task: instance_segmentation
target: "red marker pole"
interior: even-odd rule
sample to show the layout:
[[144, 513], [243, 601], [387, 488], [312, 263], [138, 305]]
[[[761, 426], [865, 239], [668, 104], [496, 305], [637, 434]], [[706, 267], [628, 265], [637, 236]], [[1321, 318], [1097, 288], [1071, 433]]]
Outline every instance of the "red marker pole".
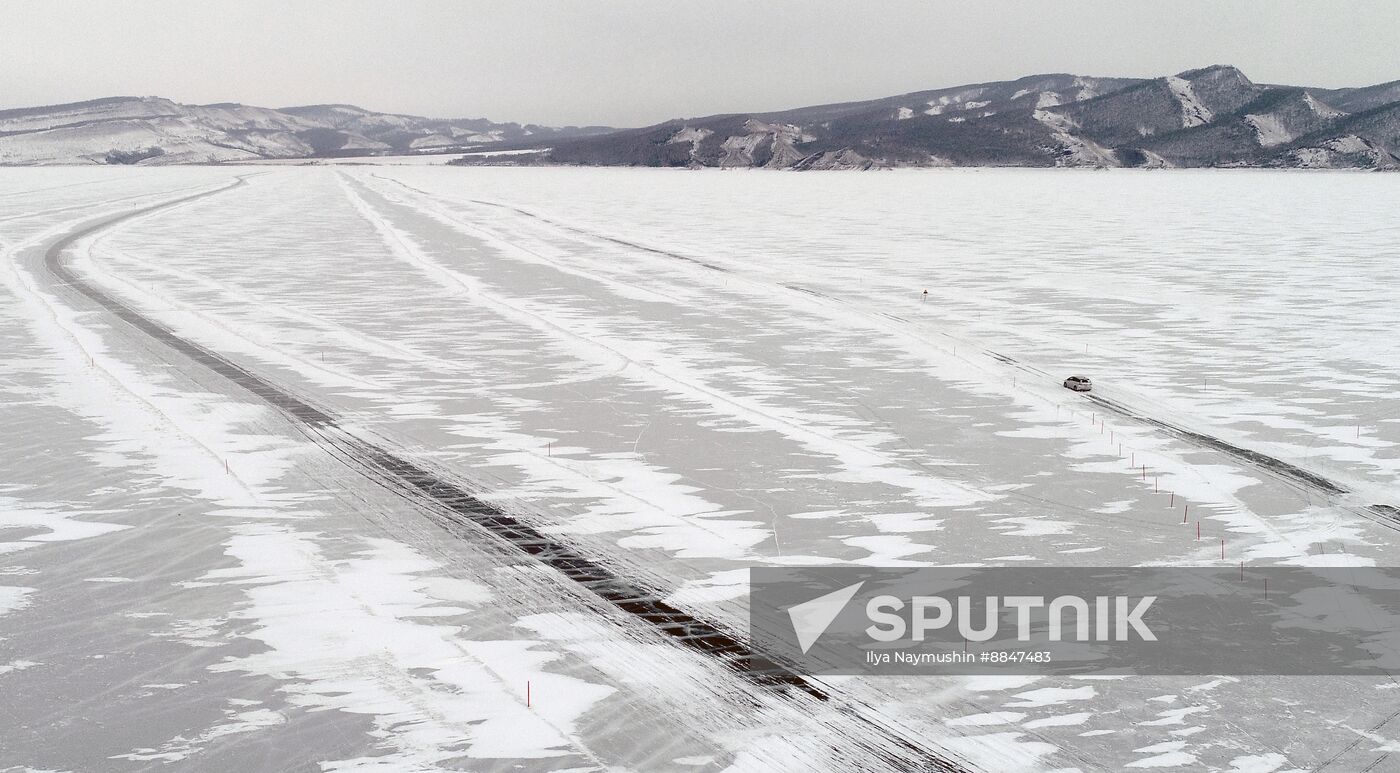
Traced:
[[1201, 537], [1200, 521], [1196, 521], [1196, 538], [1198, 541]]

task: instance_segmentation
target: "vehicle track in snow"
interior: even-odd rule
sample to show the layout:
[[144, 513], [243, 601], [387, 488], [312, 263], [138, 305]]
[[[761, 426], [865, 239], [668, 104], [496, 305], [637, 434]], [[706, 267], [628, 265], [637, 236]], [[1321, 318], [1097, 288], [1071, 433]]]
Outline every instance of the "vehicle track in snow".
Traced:
[[[1352, 490], [1333, 480], [1267, 454], [1230, 443], [1217, 437], [1185, 428], [1140, 412], [1118, 402], [1098, 395], [1088, 394], [1087, 399], [1104, 409], [1130, 419], [1144, 423], [1197, 446], [1217, 451], [1278, 477], [1293, 485], [1316, 492], [1325, 497], [1338, 497], [1354, 494]], [[1400, 506], [1383, 503], [1366, 505], [1341, 504], [1348, 511], [1390, 530], [1400, 531]]]
[[[1036, 379], [1059, 381], [1043, 369], [1006, 354], [988, 348], [980, 342], [946, 331], [922, 331], [914, 320], [891, 312], [854, 308], [849, 301], [807, 286], [783, 282], [768, 283], [701, 258], [642, 244], [561, 222], [540, 214], [509, 204], [467, 197], [456, 201], [513, 213], [527, 219], [586, 239], [618, 245], [666, 260], [679, 260], [711, 272], [718, 272], [750, 285], [778, 288], [790, 294], [796, 308], [821, 313], [835, 312], [853, 314], [873, 330], [911, 342], [910, 352], [918, 351], [920, 345], [931, 344], [952, 360], [963, 363], [1001, 379], [1001, 386], [1010, 397], [1021, 393], [1047, 405], [1060, 405], [1059, 401], [1041, 391], [1017, 390], [1013, 372], [1018, 371]], [[1206, 448], [1230, 454], [1227, 448], [1200, 441], [1208, 436], [1183, 430], [1174, 433], [1175, 426], [1151, 420], [1124, 407], [1102, 407], [1141, 424], [1161, 430], [1194, 448]], [[1032, 496], [1014, 490], [997, 492], [998, 496], [1025, 500], [1071, 512], [1098, 515], [1095, 511], [1064, 501]], [[1386, 519], [1378, 522], [1383, 526], [1400, 530], [1400, 522], [1394, 513], [1388, 513], [1374, 507], [1367, 509], [1349, 508], [1366, 520]], [[942, 468], [939, 475], [960, 477], [962, 483], [983, 489], [996, 482], [966, 470]], [[371, 173], [373, 178], [395, 185], [425, 199], [431, 199], [433, 194], [393, 178]], [[1302, 494], [1312, 489], [1289, 475], [1277, 476]], [[869, 419], [877, 423], [884, 423], [875, 411], [851, 394], [850, 400], [867, 409]], [[1222, 503], [1222, 507], [1245, 508], [1237, 503]], [[946, 339], [941, 343], [932, 343], [935, 335]], [[1011, 385], [1004, 383], [1010, 373]], [[1236, 456], [1249, 462], [1248, 456]], [[960, 357], [959, 346], [965, 350]]]
[[[701, 654], [765, 692], [798, 702], [826, 702], [832, 698], [826, 689], [783, 664], [757, 660], [745, 640], [664, 601], [665, 594], [642, 586], [483, 498], [473, 487], [343, 428], [333, 413], [257, 374], [213, 350], [184, 337], [80, 275], [67, 265], [65, 253], [79, 241], [130, 220], [220, 194], [247, 184], [246, 175], [222, 187], [157, 203], [83, 224], [52, 242], [44, 252], [42, 265], [56, 283], [54, 291], [80, 295], [166, 347], [222, 377], [281, 412], [312, 440], [356, 471], [377, 482], [462, 537], [483, 538], [551, 568], [583, 590], [673, 643]], [[961, 773], [973, 769], [949, 752], [939, 751], [899, 730], [876, 722], [858, 706], [837, 706], [840, 716], [852, 722], [857, 749], [893, 769]]]
[[[1190, 429], [1153, 416], [1102, 396], [1090, 394], [1086, 398], [1105, 410], [1156, 429], [1196, 447], [1216, 451], [1270, 474], [1301, 490], [1314, 492], [1332, 498], [1354, 494], [1352, 490], [1333, 480], [1276, 457], [1231, 443], [1215, 436]], [[656, 256], [679, 260], [721, 273], [734, 274], [732, 270], [701, 258], [646, 245], [568, 224], [511, 204], [481, 199], [471, 198], [464, 200], [476, 205], [504, 210], [576, 235], [614, 244]], [[1340, 505], [1346, 510], [1390, 530], [1400, 531], [1400, 505], [1378, 503], [1366, 505]], [[981, 347], [975, 342], [961, 341], [965, 345], [1008, 367], [1054, 380], [1046, 371], [1005, 354]], [[826, 294], [800, 285], [779, 283], [780, 287], [837, 304], [845, 302]], [[389, 177], [372, 175], [378, 179], [393, 183], [423, 196], [430, 196], [428, 192]], [[892, 314], [879, 313], [900, 323], [909, 324], [909, 320]], [[946, 332], [942, 334], [960, 341]]]

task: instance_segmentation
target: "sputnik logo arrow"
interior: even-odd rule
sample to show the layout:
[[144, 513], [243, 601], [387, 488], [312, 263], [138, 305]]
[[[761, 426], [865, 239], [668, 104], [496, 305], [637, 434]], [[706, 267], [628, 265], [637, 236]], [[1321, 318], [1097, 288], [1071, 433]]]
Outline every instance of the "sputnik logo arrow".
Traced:
[[806, 654], [864, 584], [863, 581], [788, 608], [788, 612], [802, 652]]

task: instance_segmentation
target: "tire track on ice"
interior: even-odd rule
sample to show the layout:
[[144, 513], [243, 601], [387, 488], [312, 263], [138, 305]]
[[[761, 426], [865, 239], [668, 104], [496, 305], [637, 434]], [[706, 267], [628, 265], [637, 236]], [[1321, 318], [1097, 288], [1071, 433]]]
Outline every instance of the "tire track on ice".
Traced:
[[[513, 213], [522, 217], [584, 238], [610, 243], [660, 258], [677, 260], [737, 279], [759, 289], [779, 287], [808, 302], [807, 309], [829, 305], [844, 314], [863, 318], [871, 328], [901, 338], [914, 345], [927, 344], [914, 321], [892, 313], [866, 311], [854, 308], [845, 300], [796, 284], [778, 283], [774, 285], [754, 279], [732, 269], [703, 259], [619, 238], [559, 221], [514, 205], [469, 197], [466, 202]], [[1188, 429], [1096, 395], [1088, 395], [1089, 400], [1122, 417], [1161, 431], [1194, 447], [1219, 452], [1268, 473], [1301, 490], [1312, 489], [1329, 498], [1352, 493], [1336, 482], [1280, 459], [1230, 443], [1208, 434]], [[1042, 369], [986, 347], [977, 342], [945, 332], [939, 334], [1010, 369], [1048, 378], [1048, 373]], [[1358, 516], [1392, 530], [1400, 530], [1400, 506], [1389, 504], [1344, 506]], [[1233, 496], [1222, 494], [1219, 506], [1247, 514], [1283, 543], [1292, 543], [1265, 520], [1254, 514]], [[393, 183], [424, 198], [430, 198], [431, 194], [401, 181], [373, 174], [378, 179]], [[987, 364], [956, 355], [956, 348], [952, 357], [985, 372]], [[1046, 503], [1074, 510], [1084, 510], [1066, 503], [1041, 500]], [[1031, 395], [1043, 401], [1060, 404], [1032, 390]], [[1019, 492], [1010, 491], [999, 495], [1020, 498]], [[973, 477], [972, 482], [984, 485], [990, 482]]]
[[[784, 699], [786, 706], [807, 718], [803, 703], [830, 701], [828, 690], [782, 664], [755, 660], [755, 655], [741, 639], [664, 601], [664, 595], [640, 586], [481, 497], [470, 484], [459, 482], [343, 428], [333, 414], [204, 346], [183, 337], [76, 273], [65, 261], [65, 252], [79, 241], [125, 221], [211, 197], [246, 184], [246, 176], [225, 186], [82, 224], [54, 241], [43, 254], [42, 266], [63, 289], [76, 292], [154, 340], [211, 371], [283, 413], [312, 439], [358, 472], [377, 481], [435, 519], [537, 561], [663, 638], [708, 658], [759, 689]], [[838, 705], [839, 716], [857, 725], [845, 739], [892, 768], [955, 772], [971, 770], [951, 753], [933, 749], [906, 731], [878, 723], [855, 705]]]
[[800, 414], [790, 415], [767, 404], [710, 385], [697, 371], [685, 365], [660, 366], [642, 361], [625, 351], [625, 344], [597, 331], [580, 332], [581, 322], [572, 319], [573, 327], [485, 289], [479, 279], [445, 267], [421, 252], [405, 234], [346, 187], [361, 214], [374, 225], [401, 260], [417, 266], [449, 290], [467, 293], [506, 319], [575, 344], [579, 354], [595, 358], [599, 356], [623, 363], [623, 376], [633, 370], [636, 380], [685, 399], [695, 400], [745, 422], [779, 434], [813, 452], [836, 460], [851, 473], [910, 493], [918, 500], [940, 506], [959, 506], [994, 500], [998, 497], [967, 483], [951, 480], [872, 447], [843, 437], [810, 417]]

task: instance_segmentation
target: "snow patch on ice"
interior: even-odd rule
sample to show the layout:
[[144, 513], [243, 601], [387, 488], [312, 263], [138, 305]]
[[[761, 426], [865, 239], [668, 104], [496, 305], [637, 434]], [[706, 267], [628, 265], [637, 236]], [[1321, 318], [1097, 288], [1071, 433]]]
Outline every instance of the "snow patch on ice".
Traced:
[[1153, 754], [1154, 756], [1145, 759], [1135, 760], [1126, 764], [1125, 768], [1149, 768], [1178, 767], [1197, 764], [1197, 757], [1181, 750], [1187, 745], [1185, 741], [1171, 741], [1132, 750], [1136, 753]]
[[1249, 755], [1233, 758], [1230, 762], [1230, 767], [1228, 773], [1273, 773], [1280, 770], [1289, 763], [1288, 758], [1280, 753], [1266, 753], [1258, 755]]
[[131, 528], [127, 525], [78, 520], [74, 518], [82, 513], [46, 505], [35, 506], [10, 497], [0, 497], [0, 536], [4, 535], [4, 529], [8, 528], [44, 530], [42, 534], [32, 534], [13, 541], [0, 541], [0, 555], [40, 544], [77, 540], [98, 536]]
[[666, 597], [668, 603], [683, 606], [718, 602], [748, 597], [749, 591], [749, 569], [745, 569], [717, 571], [702, 579], [688, 580]]
[[995, 519], [991, 522], [998, 524], [1012, 524], [1005, 527], [995, 526], [1004, 536], [1035, 537], [1069, 534], [1077, 524], [1041, 516], [1025, 516]]
[[[248, 585], [248, 605], [234, 614], [255, 626], [248, 636], [263, 643], [268, 650], [221, 663], [213, 669], [259, 674], [285, 681], [284, 691], [294, 705], [372, 715], [383, 754], [372, 761], [401, 769], [429, 767], [462, 755], [478, 758], [538, 758], [570, 754], [575, 722], [613, 689], [544, 670], [558, 656], [531, 640], [473, 641], [460, 638], [458, 626], [429, 623], [441, 610], [429, 587], [441, 594], [446, 578], [424, 579], [437, 566], [407, 545], [382, 539], [365, 539], [366, 548], [347, 560], [330, 560], [315, 539], [274, 523], [238, 526], [226, 550], [241, 566], [209, 573], [208, 578]], [[527, 710], [520, 688], [529, 679], [552, 699]], [[478, 598], [479, 587], [463, 587], [457, 598]]]
[[1184, 724], [1185, 717], [1191, 714], [1209, 710], [1203, 706], [1192, 706], [1177, 709], [1173, 709], [1161, 712], [1158, 715], [1159, 719], [1143, 722], [1139, 724], [1142, 726], [1153, 726], [1176, 725]]
[[21, 609], [28, 605], [28, 596], [37, 590], [29, 587], [9, 586], [0, 586], [0, 616]]
[[112, 759], [146, 762], [158, 761], [164, 763], [182, 761], [195, 754], [211, 742], [227, 736], [258, 731], [264, 728], [285, 724], [288, 719], [279, 712], [267, 709], [244, 710], [224, 709], [225, 721], [205, 729], [191, 737], [177, 736], [158, 747], [137, 749], [125, 754], [113, 755]]
[[1084, 723], [1094, 716], [1093, 712], [1081, 712], [1048, 717], [1026, 722], [1023, 726], [1029, 729], [1048, 727], [1078, 726]]
[[1019, 693], [1015, 697], [1021, 700], [1004, 704], [1011, 707], [1039, 708], [1079, 700], [1089, 700], [1097, 695], [1097, 691], [1091, 685], [1077, 688], [1045, 688]]

